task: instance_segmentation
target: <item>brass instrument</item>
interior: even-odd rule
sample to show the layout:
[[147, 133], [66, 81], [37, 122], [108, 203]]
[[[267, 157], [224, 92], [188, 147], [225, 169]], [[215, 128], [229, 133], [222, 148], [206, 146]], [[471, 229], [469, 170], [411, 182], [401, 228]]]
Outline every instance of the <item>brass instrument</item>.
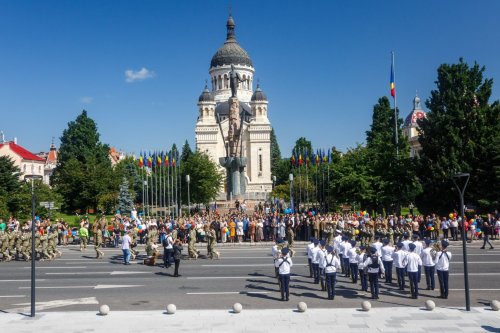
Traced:
[[441, 243], [439, 242], [434, 242], [432, 245], [432, 247], [430, 253], [433, 260], [435, 260], [438, 252], [442, 251]]

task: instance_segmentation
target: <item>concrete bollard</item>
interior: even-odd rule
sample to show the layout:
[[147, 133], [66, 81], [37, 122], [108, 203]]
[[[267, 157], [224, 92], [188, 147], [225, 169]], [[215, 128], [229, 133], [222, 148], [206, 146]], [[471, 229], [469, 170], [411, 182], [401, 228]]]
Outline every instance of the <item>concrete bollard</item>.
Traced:
[[298, 312], [305, 312], [307, 309], [307, 304], [304, 302], [300, 302], [297, 304], [297, 308]]
[[110, 310], [109, 306], [107, 305], [101, 305], [99, 308], [99, 315], [104, 316], [108, 315], [108, 314]]
[[496, 300], [492, 300], [490, 303], [491, 309], [494, 311], [499, 311], [500, 309], [500, 301]]
[[425, 303], [425, 307], [427, 311], [432, 311], [434, 310], [436, 306], [434, 301], [430, 300], [426, 300]]
[[361, 304], [361, 308], [362, 310], [367, 312], [370, 311], [371, 307], [372, 307], [370, 302], [368, 301], [363, 301]]
[[167, 314], [175, 314], [176, 310], [176, 305], [174, 304], [168, 304], [167, 307]]
[[242, 305], [239, 303], [235, 303], [233, 306], [233, 313], [240, 313], [242, 310]]

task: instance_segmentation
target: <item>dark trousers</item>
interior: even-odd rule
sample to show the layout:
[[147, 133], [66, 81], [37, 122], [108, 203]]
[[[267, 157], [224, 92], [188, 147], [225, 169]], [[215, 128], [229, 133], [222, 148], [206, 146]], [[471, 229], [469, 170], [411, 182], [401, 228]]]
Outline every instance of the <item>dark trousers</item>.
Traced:
[[166, 249], [165, 247], [164, 252], [164, 257], [163, 255], [164, 264], [166, 268], [170, 267], [171, 263], [171, 261], [173, 254], [173, 249]]
[[385, 270], [385, 283], [392, 283], [392, 271], [393, 261], [383, 261], [383, 265]]
[[489, 243], [487, 244], [491, 247], [489, 248], [493, 248], [493, 247], [489, 240], [489, 235], [485, 233], [483, 236], [483, 244], [482, 248], [485, 248], [486, 243]]
[[434, 290], [435, 286], [435, 280], [434, 276], [435, 266], [424, 266], [425, 275], [427, 287], [429, 289]]
[[313, 273], [312, 260], [311, 258], [308, 258], [308, 262], [310, 277], [313, 277]]
[[410, 285], [411, 294], [413, 298], [417, 298], [418, 296], [418, 272], [408, 272], [408, 274]]
[[313, 268], [313, 272], [314, 282], [315, 284], [319, 284], [319, 264], [317, 263], [312, 263]]
[[280, 274], [279, 276], [281, 292], [281, 296], [282, 300], [284, 300], [286, 295], [286, 300], [290, 299], [289, 298], [289, 290], [290, 274]]
[[421, 275], [422, 267], [420, 264], [418, 267], [418, 283], [422, 282], [421, 281]]
[[179, 267], [180, 263], [180, 259], [174, 259], [174, 265], [175, 263], [174, 270], [174, 277], [178, 276], [179, 275], [178, 272]]
[[368, 276], [370, 284], [370, 290], [372, 298], [378, 298], [379, 290], [379, 274], [378, 272], [376, 273], [368, 273]]
[[345, 274], [345, 268], [344, 264], [343, 255], [341, 254], [339, 254], [339, 257], [341, 265], [341, 270], [342, 274]]
[[356, 263], [349, 263], [350, 267], [351, 279], [353, 283], [357, 283], [358, 277], [358, 264]]
[[361, 289], [364, 291], [368, 291], [368, 287], [367, 274], [364, 270], [359, 270], [359, 274], [361, 285]]
[[[402, 290], [405, 288], [405, 268], [400, 268], [396, 267], [396, 271], [397, 275], [399, 289]], [[387, 272], [386, 273], [387, 275]]]
[[335, 295], [335, 287], [336, 273], [326, 273], [326, 286], [328, 295], [328, 299], [334, 299]]
[[449, 229], [443, 229], [443, 237], [444, 239], [448, 239], [449, 235]]
[[350, 276], [350, 270], [349, 259], [348, 257], [344, 257], [343, 259], [345, 270], [345, 276], [348, 277]]
[[448, 298], [448, 287], [449, 271], [445, 271], [437, 270], [437, 272], [440, 288], [441, 297]]

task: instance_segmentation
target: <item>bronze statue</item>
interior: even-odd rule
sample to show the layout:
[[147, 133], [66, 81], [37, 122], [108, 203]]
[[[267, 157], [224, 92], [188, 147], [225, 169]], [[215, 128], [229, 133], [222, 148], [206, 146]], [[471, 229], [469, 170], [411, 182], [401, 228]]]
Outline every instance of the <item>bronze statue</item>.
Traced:
[[243, 80], [242, 80], [239, 73], [235, 71], [234, 65], [232, 63], [231, 65], [231, 70], [229, 74], [230, 75], [230, 79], [231, 97], [237, 97], [237, 90], [239, 83], [245, 81]]

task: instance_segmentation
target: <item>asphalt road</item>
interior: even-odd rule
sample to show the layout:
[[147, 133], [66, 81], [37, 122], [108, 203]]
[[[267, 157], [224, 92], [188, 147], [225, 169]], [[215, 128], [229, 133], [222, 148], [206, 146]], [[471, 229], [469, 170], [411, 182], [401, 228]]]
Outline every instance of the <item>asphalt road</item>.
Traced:
[[[122, 265], [120, 249], [104, 248], [105, 256], [103, 260], [94, 259], [95, 253], [91, 248], [82, 253], [74, 246], [62, 247], [63, 257], [49, 262], [37, 262], [36, 267], [37, 286], [36, 291], [37, 311], [66, 311], [95, 310], [98, 304], [108, 304], [113, 310], [155, 310], [164, 309], [166, 304], [173, 303], [180, 309], [228, 309], [237, 301], [248, 309], [262, 309], [289, 308], [291, 303], [305, 301], [310, 308], [327, 308], [332, 307], [353, 308], [359, 306], [359, 302], [371, 296], [360, 291], [359, 285], [354, 285], [344, 277], [338, 276], [337, 295], [334, 301], [327, 300], [325, 292], [321, 292], [308, 276], [307, 260], [303, 245], [296, 246], [297, 254], [293, 257], [294, 264], [290, 286], [290, 303], [280, 302], [280, 296], [274, 274], [270, 246], [249, 246], [219, 247], [221, 260], [200, 259], [196, 260], [181, 260], [180, 278], [172, 278], [173, 267], [169, 268], [143, 266], [140, 256], [132, 265]], [[477, 241], [468, 245], [469, 276], [472, 306], [481, 306], [493, 299], [500, 299], [500, 242], [496, 242], [494, 250], [479, 250], [481, 244]], [[410, 299], [409, 290], [398, 292], [396, 284], [388, 285], [381, 283], [380, 299], [373, 302], [373, 306], [421, 306], [425, 299], [432, 299], [440, 306], [465, 307], [463, 268], [461, 242], [456, 242], [449, 248], [453, 255], [450, 273], [450, 295], [448, 300], [437, 299], [440, 290], [431, 291], [421, 290], [420, 300]], [[1, 262], [0, 267], [0, 312], [29, 312], [30, 294], [30, 262]], [[206, 251], [206, 246], [197, 246], [203, 255]], [[422, 276], [421, 288], [425, 286], [425, 277]]]

